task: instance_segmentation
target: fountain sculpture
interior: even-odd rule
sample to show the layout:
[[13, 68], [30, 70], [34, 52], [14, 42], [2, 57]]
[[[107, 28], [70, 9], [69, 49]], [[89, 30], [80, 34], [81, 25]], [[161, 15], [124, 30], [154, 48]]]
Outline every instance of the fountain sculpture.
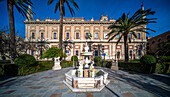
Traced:
[[80, 55], [85, 57], [85, 60], [83, 60], [79, 61], [79, 65], [78, 69], [71, 70], [66, 73], [65, 74], [65, 80], [63, 82], [74, 92], [97, 92], [101, 91], [104, 87], [106, 85], [110, 82], [108, 79], [108, 73], [104, 71], [101, 69], [95, 69], [93, 65], [94, 65], [94, 61], [88, 59], [93, 55], [93, 52], [89, 52], [89, 46], [88, 48], [87, 41], [84, 48], [85, 51], [82, 53], [80, 53], [82, 54]]

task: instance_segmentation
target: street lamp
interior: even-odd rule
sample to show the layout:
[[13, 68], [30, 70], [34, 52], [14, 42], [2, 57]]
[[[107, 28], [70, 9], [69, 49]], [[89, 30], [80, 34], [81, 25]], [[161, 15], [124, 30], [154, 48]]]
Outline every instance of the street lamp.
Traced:
[[73, 49], [73, 69], [74, 67], [74, 46], [75, 44], [73, 40], [71, 39], [69, 40], [65, 40], [65, 43], [71, 43], [72, 44], [71, 49]]

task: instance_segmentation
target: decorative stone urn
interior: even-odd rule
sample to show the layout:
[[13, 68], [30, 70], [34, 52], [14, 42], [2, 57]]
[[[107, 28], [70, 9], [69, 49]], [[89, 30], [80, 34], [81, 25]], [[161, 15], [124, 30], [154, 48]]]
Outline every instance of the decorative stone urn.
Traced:
[[111, 69], [115, 70], [119, 70], [118, 65], [117, 56], [114, 61], [112, 58], [112, 64]]
[[56, 57], [58, 58], [54, 58], [54, 65], [52, 69], [55, 70], [60, 70], [61, 68], [60, 63], [60, 59], [59, 61], [60, 57]]

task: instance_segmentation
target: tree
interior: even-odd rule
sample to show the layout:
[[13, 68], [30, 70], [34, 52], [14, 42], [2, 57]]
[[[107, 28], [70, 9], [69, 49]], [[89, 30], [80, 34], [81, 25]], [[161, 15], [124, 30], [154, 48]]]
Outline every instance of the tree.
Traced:
[[[11, 52], [10, 53], [11, 49], [11, 43], [10, 45], [11, 42], [11, 38], [9, 33], [8, 35], [7, 31], [9, 31], [9, 29], [5, 27], [3, 28], [6, 28], [1, 30], [0, 28], [0, 55], [6, 58], [6, 57], [9, 58], [10, 58]], [[16, 57], [24, 53], [25, 52], [25, 48], [26, 46], [24, 42], [24, 38], [22, 38], [18, 36], [17, 35], [18, 31], [15, 36], [15, 42], [16, 40], [15, 44], [16, 48], [16, 52], [15, 53]]]
[[[14, 14], [13, 7], [15, 6], [16, 8], [19, 12], [20, 13], [25, 17], [27, 17], [26, 13], [27, 15], [27, 12], [28, 8], [29, 10], [28, 5], [32, 6], [34, 4], [29, 0], [7, 0], [8, 13], [9, 17], [10, 34], [11, 40], [10, 47], [11, 45], [11, 51], [10, 49], [11, 55], [11, 63], [14, 63], [14, 59], [16, 58], [16, 47], [15, 43], [16, 45], [15, 41], [16, 43], [15, 38], [15, 33], [14, 18]], [[0, 0], [0, 1], [4, 1], [5, 0]]]
[[66, 55], [67, 54], [63, 54], [62, 49], [60, 49], [56, 47], [51, 47], [53, 48], [50, 48], [46, 51], [45, 52], [41, 57], [42, 58], [48, 58], [46, 59], [58, 57], [63, 58], [64, 57], [65, 59]]
[[167, 40], [160, 43], [157, 45], [160, 45], [155, 53], [156, 58], [158, 55], [160, 57], [165, 56], [169, 56], [170, 54], [170, 39], [167, 39]]
[[128, 50], [128, 41], [130, 44], [131, 40], [131, 37], [129, 37], [129, 33], [131, 33], [135, 38], [137, 37], [135, 33], [136, 32], [140, 32], [149, 34], [150, 33], [145, 30], [149, 30], [155, 32], [155, 31], [149, 28], [146, 28], [146, 24], [151, 23], [156, 23], [156, 21], [153, 21], [157, 18], [146, 18], [146, 16], [150, 15], [154, 15], [155, 13], [155, 11], [151, 11], [151, 9], [146, 10], [140, 9], [137, 11], [136, 11], [134, 15], [130, 18], [129, 17], [129, 12], [126, 16], [124, 12], [123, 15], [117, 20], [116, 21], [114, 24], [109, 26], [108, 29], [111, 29], [111, 32], [108, 33], [109, 38], [108, 42], [109, 41], [113, 39], [118, 35], [120, 35], [120, 36], [116, 44], [117, 45], [120, 41], [122, 38], [123, 36], [124, 42], [124, 47], [125, 57], [125, 61], [127, 62], [129, 61]]
[[[72, 7], [71, 7], [69, 2], [71, 2], [78, 12], [79, 10], [79, 8], [77, 4], [74, 0], [58, 0], [58, 1], [55, 6], [55, 13], [56, 13], [58, 8], [59, 8], [60, 14], [60, 24], [59, 29], [60, 27], [59, 32], [59, 48], [62, 48], [62, 44], [63, 38], [62, 40], [63, 36], [63, 14], [65, 17], [65, 10], [64, 3], [66, 3], [69, 9], [72, 16], [76, 14], [75, 13]], [[53, 3], [54, 0], [49, 0], [48, 3], [49, 6], [52, 2]]]

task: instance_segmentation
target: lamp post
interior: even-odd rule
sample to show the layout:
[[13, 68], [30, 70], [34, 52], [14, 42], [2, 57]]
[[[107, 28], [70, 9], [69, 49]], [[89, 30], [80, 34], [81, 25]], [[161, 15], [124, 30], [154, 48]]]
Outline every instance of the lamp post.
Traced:
[[74, 46], [75, 44], [72, 40], [73, 48], [73, 69], [74, 67]]
[[73, 69], [74, 67], [74, 46], [75, 44], [73, 40], [71, 38], [70, 40], [66, 40], [63, 42], [67, 43], [71, 43], [72, 44], [71, 49], [73, 49]]

